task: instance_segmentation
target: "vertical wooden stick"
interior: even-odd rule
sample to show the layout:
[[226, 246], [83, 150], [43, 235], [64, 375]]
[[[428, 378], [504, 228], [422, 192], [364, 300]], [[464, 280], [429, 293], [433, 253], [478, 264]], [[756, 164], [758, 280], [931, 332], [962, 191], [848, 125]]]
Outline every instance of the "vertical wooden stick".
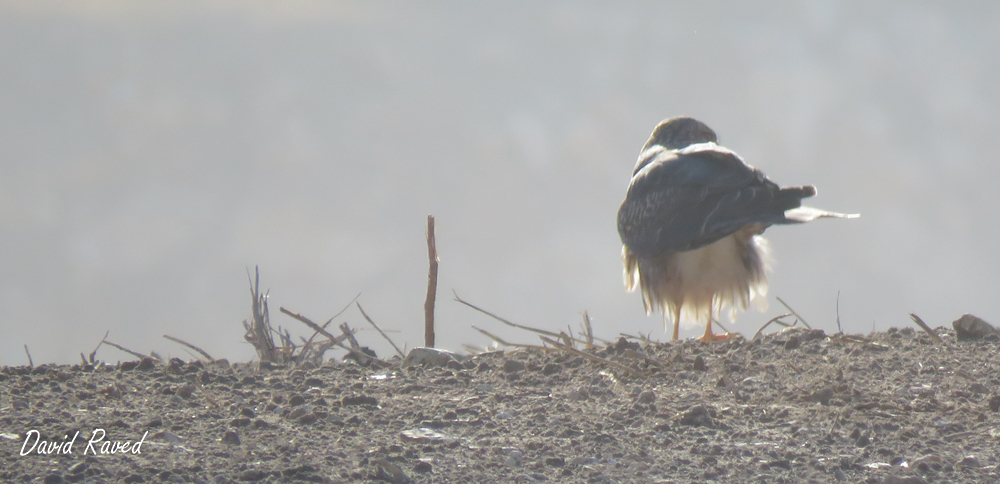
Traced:
[[435, 231], [435, 223], [433, 215], [428, 215], [427, 220], [427, 231], [426, 236], [428, 249], [429, 263], [429, 270], [426, 300], [424, 305], [425, 319], [425, 347], [434, 347], [435, 343], [434, 320], [434, 310], [436, 295], [438, 268], [438, 256], [436, 248]]

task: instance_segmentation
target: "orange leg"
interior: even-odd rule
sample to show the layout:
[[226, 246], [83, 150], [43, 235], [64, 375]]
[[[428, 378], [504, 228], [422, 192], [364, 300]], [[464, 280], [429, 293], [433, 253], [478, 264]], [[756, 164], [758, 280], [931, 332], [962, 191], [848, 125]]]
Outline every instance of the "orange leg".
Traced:
[[673, 321], [674, 325], [673, 332], [673, 337], [672, 341], [677, 341], [679, 338], [679, 322], [681, 309], [681, 305], [676, 305], [673, 312]]
[[714, 334], [712, 330], [712, 315], [710, 311], [709, 315], [705, 333], [699, 340], [705, 342], [710, 342], [720, 340], [729, 339], [729, 333]]

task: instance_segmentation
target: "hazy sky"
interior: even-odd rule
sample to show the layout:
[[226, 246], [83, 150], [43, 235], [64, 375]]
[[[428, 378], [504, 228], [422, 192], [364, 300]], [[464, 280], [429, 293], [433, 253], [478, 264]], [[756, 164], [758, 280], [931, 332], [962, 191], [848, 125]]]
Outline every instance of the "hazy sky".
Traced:
[[[427, 264], [424, 231], [427, 213], [437, 216], [439, 257], [438, 346], [455, 350], [491, 342], [470, 327], [475, 325], [517, 342], [539, 343], [533, 334], [507, 328], [451, 300], [452, 293], [519, 323], [555, 330], [579, 327], [580, 312], [588, 309], [599, 337], [641, 332], [666, 341], [660, 316], [646, 317], [638, 294], [624, 293], [615, 216], [639, 150], [658, 120], [677, 115], [691, 115], [714, 127], [723, 143], [782, 185], [816, 184], [820, 192], [809, 204], [831, 210], [863, 213], [858, 220], [829, 220], [767, 230], [776, 261], [770, 283], [770, 310], [743, 313], [730, 328], [750, 334], [784, 310], [772, 297], [782, 297], [815, 327], [835, 332], [837, 292], [844, 329], [853, 333], [908, 325], [911, 311], [936, 327], [969, 312], [1000, 325], [1000, 258], [997, 254], [1000, 163], [992, 147], [1000, 136], [1000, 4], [993, 2], [662, 2], [655, 5], [599, 2], [451, 3], [221, 2], [0, 2], [0, 364], [23, 365], [27, 343], [36, 362], [74, 363], [110, 330], [109, 339], [135, 350], [189, 358], [181, 347], [162, 338], [165, 333], [192, 342], [215, 356], [245, 361], [254, 356], [240, 324], [251, 312], [246, 270], [260, 265], [275, 324], [308, 337], [308, 328], [276, 311], [281, 306], [325, 322], [358, 294], [366, 310], [400, 345], [421, 346]], [[384, 356], [392, 350], [367, 328], [358, 338]], [[353, 308], [335, 321], [368, 328]], [[112, 362], [130, 356], [106, 347], [97, 355]]]

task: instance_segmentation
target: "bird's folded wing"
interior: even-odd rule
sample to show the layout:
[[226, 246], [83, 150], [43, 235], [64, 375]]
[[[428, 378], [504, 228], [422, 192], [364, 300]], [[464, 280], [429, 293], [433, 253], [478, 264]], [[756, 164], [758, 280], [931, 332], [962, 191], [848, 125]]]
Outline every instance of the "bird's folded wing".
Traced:
[[789, 223], [803, 223], [812, 221], [821, 218], [831, 217], [840, 218], [857, 218], [861, 214], [845, 214], [827, 211], [807, 206], [801, 206], [796, 208], [784, 211], [784, 216]]

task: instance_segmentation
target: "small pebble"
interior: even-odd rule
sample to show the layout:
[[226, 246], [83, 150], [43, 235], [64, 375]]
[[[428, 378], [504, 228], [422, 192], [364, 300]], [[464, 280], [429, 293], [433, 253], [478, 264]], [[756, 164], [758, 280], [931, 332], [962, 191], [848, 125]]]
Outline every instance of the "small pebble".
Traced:
[[311, 412], [311, 408], [305, 406], [303, 407], [298, 407], [294, 409], [288, 414], [287, 418], [291, 420], [297, 419]]
[[182, 398], [187, 399], [191, 397], [196, 388], [195, 385], [187, 384], [180, 387], [175, 391], [177, 395]]
[[147, 357], [143, 358], [136, 368], [137, 370], [142, 371], [147, 371], [151, 370], [155, 368], [155, 364], [151, 358]]
[[656, 398], [655, 393], [651, 390], [646, 390], [648, 391], [641, 392], [638, 396], [636, 400], [639, 403], [643, 404], [647, 404], [655, 402]]
[[236, 431], [232, 430], [228, 430], [220, 440], [221, 443], [231, 445], [240, 445], [241, 443], [239, 435]]
[[809, 395], [808, 399], [812, 401], [821, 403], [821, 405], [828, 406], [832, 397], [833, 397], [834, 393], [833, 388], [823, 388]]
[[526, 367], [524, 363], [516, 360], [510, 359], [505, 359], [503, 365], [503, 372], [511, 373], [519, 371], [523, 371]]
[[515, 449], [509, 451], [505, 459], [505, 464], [509, 467], [520, 467], [522, 463], [523, 453], [519, 450]]
[[994, 412], [1000, 412], [1000, 395], [995, 395], [990, 398], [988, 404], [990, 409]]
[[680, 422], [683, 425], [698, 426], [705, 426], [710, 427], [714, 426], [709, 409], [704, 405], [697, 405], [685, 412], [681, 417]]

